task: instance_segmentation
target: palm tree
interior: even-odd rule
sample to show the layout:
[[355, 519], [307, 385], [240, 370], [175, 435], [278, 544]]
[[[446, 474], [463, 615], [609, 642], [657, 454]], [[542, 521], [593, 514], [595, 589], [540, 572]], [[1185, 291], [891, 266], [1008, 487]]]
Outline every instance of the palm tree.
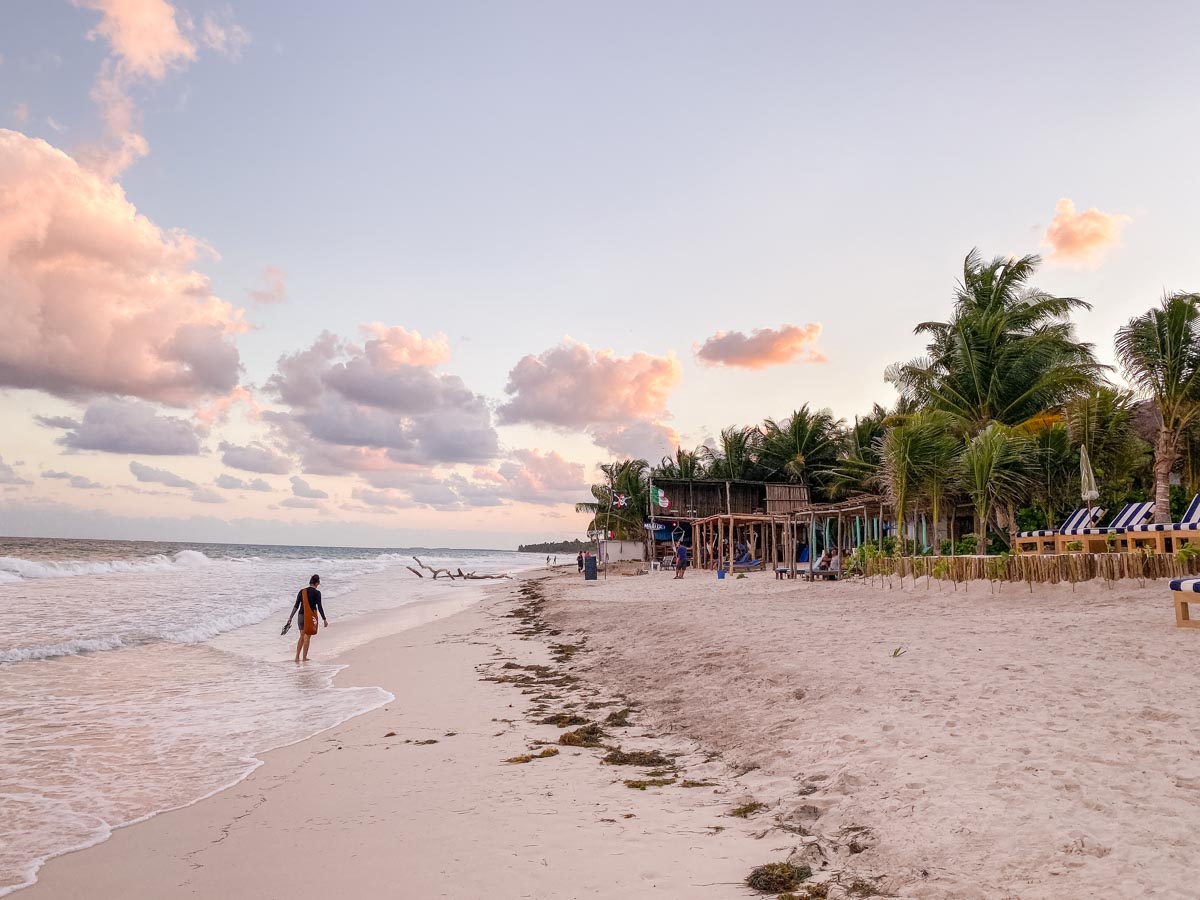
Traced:
[[832, 497], [843, 497], [849, 494], [873, 490], [879, 481], [880, 458], [879, 453], [880, 443], [887, 430], [888, 411], [876, 402], [871, 412], [865, 416], [855, 418], [854, 426], [847, 429], [843, 437], [843, 453], [831, 475], [828, 491]]
[[1185, 432], [1200, 416], [1200, 294], [1176, 293], [1162, 298], [1161, 306], [1132, 319], [1117, 332], [1115, 353], [1128, 380], [1153, 402], [1157, 417], [1158, 430], [1154, 451], [1156, 522], [1170, 522], [1169, 491], [1170, 474], [1178, 459]]
[[702, 447], [691, 451], [686, 451], [678, 446], [674, 456], [664, 456], [659, 465], [654, 471], [654, 475], [672, 479], [689, 480], [696, 480], [704, 477]]
[[994, 421], [1009, 425], [1019, 424], [1058, 406], [1095, 383], [1104, 369], [1094, 358], [1092, 345], [1077, 341], [1069, 317], [1074, 310], [1090, 309], [1090, 305], [1076, 298], [1053, 296], [1028, 284], [1041, 260], [1034, 254], [1018, 259], [999, 257], [985, 263], [975, 249], [965, 259], [962, 280], [956, 288], [954, 311], [949, 321], [921, 323], [914, 333], [928, 335], [927, 356], [889, 367], [884, 377], [900, 391], [902, 398], [922, 408], [940, 409], [954, 416], [966, 434], [974, 435]]
[[1133, 397], [1131, 393], [1100, 386], [1090, 393], [1075, 399], [1065, 407], [1064, 412], [1071, 439], [1076, 446], [1086, 445], [1101, 495], [1102, 505], [1114, 509], [1135, 496], [1135, 483], [1148, 469], [1149, 446], [1137, 435], [1134, 425]]
[[709, 477], [722, 480], [751, 480], [759, 473], [758, 466], [759, 451], [762, 443], [762, 434], [757, 427], [749, 426], [741, 427], [731, 426], [721, 430], [719, 445], [715, 447], [703, 447]]
[[784, 480], [813, 488], [824, 488], [829, 482], [838, 458], [842, 442], [841, 428], [844, 422], [835, 419], [832, 412], [826, 408], [812, 413], [806, 403], [781, 423], [769, 418], [764, 421], [760, 459], [765, 480]]
[[939, 530], [941, 506], [954, 480], [954, 465], [959, 446], [952, 427], [952, 420], [947, 414], [936, 411], [925, 411], [905, 418], [888, 430], [879, 443], [880, 477], [897, 512], [897, 534], [902, 551], [907, 547], [904, 530], [909, 502], [929, 500], [935, 538]]
[[[1028, 439], [1020, 436], [1007, 426], [992, 422], [969, 441], [959, 458], [959, 479], [963, 489], [974, 501], [978, 552], [986, 552], [988, 525], [997, 509], [1012, 510], [1029, 489], [1032, 454]], [[1013, 524], [1010, 514], [1010, 532]]]
[[619, 540], [647, 540], [647, 534], [642, 524], [649, 504], [649, 463], [642, 459], [628, 459], [603, 465], [599, 466], [606, 480], [590, 486], [594, 501], [576, 503], [576, 512], [591, 514], [592, 519], [588, 526], [589, 531], [612, 531]]
[[1053, 528], [1057, 513], [1070, 502], [1070, 487], [1074, 486], [1074, 496], [1078, 499], [1078, 481], [1075, 475], [1078, 471], [1079, 456], [1072, 446], [1071, 434], [1065, 424], [1054, 417], [1047, 417], [1027, 424], [1021, 431], [1029, 439], [1033, 456], [1033, 464], [1030, 468], [1030, 498], [1032, 504], [1039, 512], [1044, 521], [1037, 527]]

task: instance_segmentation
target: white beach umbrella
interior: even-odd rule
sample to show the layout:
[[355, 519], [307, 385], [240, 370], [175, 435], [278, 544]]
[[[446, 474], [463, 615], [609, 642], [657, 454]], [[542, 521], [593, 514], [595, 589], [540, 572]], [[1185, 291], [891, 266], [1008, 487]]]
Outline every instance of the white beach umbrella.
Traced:
[[1082, 444], [1080, 461], [1081, 495], [1085, 505], [1089, 505], [1100, 497], [1086, 446]]

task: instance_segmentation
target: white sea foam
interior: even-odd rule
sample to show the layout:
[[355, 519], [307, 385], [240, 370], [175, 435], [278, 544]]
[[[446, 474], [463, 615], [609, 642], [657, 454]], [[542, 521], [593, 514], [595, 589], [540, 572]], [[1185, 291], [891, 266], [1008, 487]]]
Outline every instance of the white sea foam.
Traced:
[[[377, 689], [339, 689], [332, 686], [333, 666], [293, 667], [294, 631], [285, 638], [278, 633], [300, 590], [313, 572], [320, 572], [325, 613], [334, 621], [447, 597], [460, 607], [479, 591], [478, 583], [417, 580], [403, 569], [412, 556], [296, 548], [289, 556], [276, 548], [178, 549], [158, 553], [158, 545], [85, 547], [65, 542], [57, 555], [32, 541], [0, 543], [0, 602], [13, 611], [0, 633], [0, 786], [0, 896], [30, 881], [45, 858], [106, 839], [111, 829], [190, 802], [241, 779], [253, 769], [258, 752], [298, 740], [385, 702], [391, 696]], [[512, 554], [418, 553], [426, 563], [492, 572], [531, 566], [533, 559]], [[315, 658], [322, 658], [347, 635], [373, 630], [365, 618], [363, 628], [337, 629], [316, 639]]]
[[168, 571], [210, 564], [211, 560], [202, 552], [193, 550], [182, 550], [171, 556], [161, 555], [125, 560], [86, 561], [78, 560], [40, 561], [9, 557], [0, 557], [0, 580], [12, 582], [16, 580], [82, 577], [118, 573], [128, 574], [161, 571]]

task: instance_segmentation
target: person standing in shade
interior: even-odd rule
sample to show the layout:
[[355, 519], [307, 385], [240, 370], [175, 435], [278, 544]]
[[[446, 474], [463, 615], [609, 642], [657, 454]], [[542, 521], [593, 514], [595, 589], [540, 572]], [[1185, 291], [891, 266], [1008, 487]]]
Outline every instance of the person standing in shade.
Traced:
[[688, 562], [688, 552], [685, 544], [680, 543], [676, 550], [676, 569], [675, 578], [679, 579], [683, 578]]
[[301, 610], [300, 627], [300, 634], [296, 645], [295, 662], [307, 661], [311, 637], [317, 633], [317, 613], [327, 628], [329, 624], [323, 609], [321, 594], [319, 590], [320, 576], [315, 574], [310, 577], [309, 587], [300, 590], [292, 611], [294, 617]]
[[581, 550], [577, 556], [577, 560], [578, 572], [582, 573], [584, 566], [584, 558], [583, 553]]

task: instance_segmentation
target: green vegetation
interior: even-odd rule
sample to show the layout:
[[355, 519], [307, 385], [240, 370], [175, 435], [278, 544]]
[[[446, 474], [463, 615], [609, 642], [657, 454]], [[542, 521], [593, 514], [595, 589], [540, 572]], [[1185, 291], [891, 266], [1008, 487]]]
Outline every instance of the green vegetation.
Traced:
[[[900, 394], [891, 410], [878, 405], [848, 425], [828, 411], [801, 404], [785, 419], [766, 418], [759, 426], [726, 427], [713, 443], [688, 450], [681, 447], [654, 467], [645, 459], [626, 459], [603, 465], [604, 480], [592, 486], [593, 501], [576, 507], [593, 515], [593, 526], [611, 528], [622, 538], [643, 539], [650, 478], [765, 481], [805, 485], [815, 502], [831, 502], [859, 493], [884, 494], [899, 512], [898, 533], [881, 548], [886, 558], [941, 552], [954, 555], [995, 554], [1011, 549], [1017, 531], [1055, 527], [1079, 502], [1080, 449], [1086, 445], [1101, 495], [1097, 503], [1114, 514], [1126, 502], [1154, 496], [1158, 521], [1171, 521], [1200, 489], [1200, 294], [1174, 293], [1120, 329], [1115, 338], [1115, 354], [1134, 394], [1110, 383], [1111, 368], [1098, 362], [1093, 346], [1078, 339], [1072, 317], [1091, 310], [1080, 298], [1055, 296], [1033, 285], [1040, 260], [1037, 256], [984, 258], [974, 249], [965, 259], [947, 319], [915, 326], [927, 342], [922, 357], [890, 366], [884, 376]], [[933, 521], [934, 548], [919, 546], [907, 526], [923, 517]], [[969, 509], [973, 514], [973, 535], [952, 522]], [[609, 508], [614, 493], [629, 497], [627, 506]], [[1183, 486], [1172, 492], [1169, 480], [1177, 472]], [[948, 538], [943, 527], [948, 511], [953, 514]], [[850, 563], [862, 571], [870, 560], [856, 559]]]
[[519, 545], [518, 552], [525, 552], [545, 554], [556, 554], [573, 557], [579, 553], [595, 549], [595, 545], [591, 542], [587, 542], [579, 540], [564, 541], [523, 544]]

